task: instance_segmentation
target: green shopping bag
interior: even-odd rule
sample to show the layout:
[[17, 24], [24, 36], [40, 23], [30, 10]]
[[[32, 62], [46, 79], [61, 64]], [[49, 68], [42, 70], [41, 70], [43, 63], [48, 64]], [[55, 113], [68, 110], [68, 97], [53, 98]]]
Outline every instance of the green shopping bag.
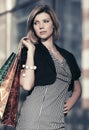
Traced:
[[0, 84], [1, 84], [5, 77], [8, 71], [8, 70], [14, 59], [16, 54], [13, 52], [11, 54], [3, 65], [0, 69]]

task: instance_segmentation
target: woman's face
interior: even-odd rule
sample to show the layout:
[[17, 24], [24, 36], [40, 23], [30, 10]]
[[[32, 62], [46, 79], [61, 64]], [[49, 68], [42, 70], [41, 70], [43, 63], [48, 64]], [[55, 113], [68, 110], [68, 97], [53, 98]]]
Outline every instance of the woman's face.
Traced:
[[41, 13], [35, 16], [37, 17], [34, 18], [33, 27], [36, 34], [41, 40], [45, 40], [51, 38], [52, 38], [53, 30], [53, 23], [51, 18], [49, 14], [44, 12], [42, 13]]

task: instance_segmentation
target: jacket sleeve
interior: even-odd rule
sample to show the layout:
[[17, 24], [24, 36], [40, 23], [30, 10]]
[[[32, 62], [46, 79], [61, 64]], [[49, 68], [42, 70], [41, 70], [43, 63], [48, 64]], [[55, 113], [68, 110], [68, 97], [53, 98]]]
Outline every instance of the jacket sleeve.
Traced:
[[73, 80], [78, 80], [81, 75], [81, 72], [76, 60], [74, 56], [72, 55], [71, 61], [71, 65], [72, 77]]
[[73, 54], [71, 54], [70, 59], [69, 63], [70, 61], [70, 68], [72, 75], [71, 83], [69, 87], [68, 91], [72, 90], [73, 92], [74, 86], [74, 81], [79, 79], [80, 75], [81, 77], [81, 72], [76, 60]]
[[21, 56], [20, 65], [21, 70], [22, 69], [22, 65], [26, 63], [27, 53], [27, 48], [25, 47], [23, 47], [21, 52]]

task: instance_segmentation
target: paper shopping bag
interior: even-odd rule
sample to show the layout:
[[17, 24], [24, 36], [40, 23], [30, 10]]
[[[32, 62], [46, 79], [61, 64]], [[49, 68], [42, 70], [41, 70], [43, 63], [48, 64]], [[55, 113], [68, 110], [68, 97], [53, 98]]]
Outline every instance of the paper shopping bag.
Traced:
[[7, 73], [9, 68], [10, 68], [10, 66], [12, 63], [14, 59], [16, 54], [13, 52], [12, 52], [6, 61], [0, 69], [0, 86], [5, 77]]
[[4, 112], [7, 102], [11, 88], [14, 78], [15, 72], [17, 65], [17, 58], [16, 56], [10, 67], [5, 77], [0, 86], [0, 119], [2, 119]]
[[1, 123], [2, 121], [2, 124], [10, 126], [15, 126], [16, 124], [17, 115], [18, 107], [19, 93], [19, 85], [20, 87], [19, 83], [20, 69], [20, 60], [16, 61], [18, 62], [17, 65], [15, 74], [14, 78], [10, 92], [6, 107], [6, 109], [5, 109], [3, 117]]
[[4, 65], [1, 67], [0, 74], [1, 78], [0, 76], [0, 119], [2, 124], [9, 126], [15, 126], [16, 122], [17, 113], [18, 109], [18, 106], [19, 92], [20, 87], [19, 83], [20, 69], [20, 60], [22, 48], [22, 43], [19, 43], [18, 51], [17, 55], [16, 53], [14, 53], [11, 55], [9, 57], [6, 61]]

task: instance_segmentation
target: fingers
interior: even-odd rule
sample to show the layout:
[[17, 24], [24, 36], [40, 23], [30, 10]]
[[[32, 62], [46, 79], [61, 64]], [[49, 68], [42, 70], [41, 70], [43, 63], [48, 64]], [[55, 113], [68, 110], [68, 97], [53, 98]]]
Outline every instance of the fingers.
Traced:
[[64, 114], [67, 114], [69, 111], [67, 104], [65, 102], [64, 107]]
[[27, 44], [31, 42], [30, 41], [28, 37], [25, 37], [21, 38], [20, 42], [21, 44], [22, 49], [24, 45], [25, 46], [28, 48], [29, 44]]
[[26, 41], [30, 39], [26, 36], [24, 37], [23, 38], [22, 36], [21, 41], [25, 40]]
[[24, 43], [26, 43], [30, 41], [28, 37], [25, 37], [21, 38], [20, 42], [23, 44]]
[[25, 46], [27, 48], [28, 52], [31, 52], [29, 53], [34, 54], [35, 50], [35, 47], [32, 43], [27, 36], [25, 37], [24, 37], [20, 40], [20, 44], [19, 47], [20, 45], [19, 49], [20, 51], [18, 52], [21, 52], [21, 49]]
[[27, 37], [23, 37], [23, 39], [22, 37], [19, 43], [19, 50], [21, 50], [23, 48], [24, 44], [23, 45], [23, 40], [27, 39]]

